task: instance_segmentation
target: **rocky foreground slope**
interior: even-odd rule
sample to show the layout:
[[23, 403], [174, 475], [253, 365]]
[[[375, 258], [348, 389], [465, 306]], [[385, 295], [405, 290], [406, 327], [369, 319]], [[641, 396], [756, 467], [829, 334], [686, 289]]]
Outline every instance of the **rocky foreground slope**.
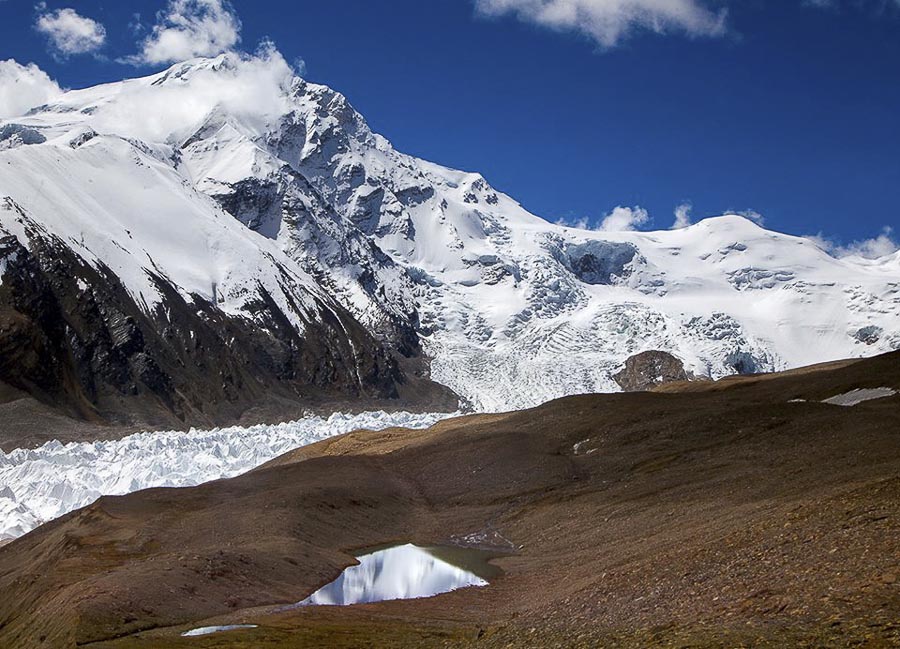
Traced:
[[[188, 489], [153, 490], [103, 499], [0, 548], [0, 646], [29, 647], [365, 647], [377, 639], [384, 646], [537, 647], [755, 646], [892, 647], [900, 643], [900, 357], [895, 353], [868, 360], [839, 363], [776, 375], [670, 385], [660, 392], [571, 397], [519, 414], [474, 416], [443, 422], [426, 431], [357, 432], [301, 449], [244, 476]], [[420, 544], [473, 544], [497, 550], [503, 575], [484, 588], [463, 590], [425, 600], [390, 602], [347, 608], [306, 608], [279, 612], [276, 606], [300, 601], [351, 563], [354, 549], [410, 540]], [[259, 626], [220, 636], [183, 638], [178, 634], [195, 626], [237, 622]], [[822, 402], [861, 388], [882, 388], [874, 399], [843, 407]]]
[[632, 354], [652, 349], [673, 353], [698, 377], [770, 371], [838, 358], [874, 355], [900, 347], [900, 253], [877, 260], [832, 258], [811, 240], [770, 232], [737, 215], [709, 219], [683, 230], [656, 232], [592, 232], [553, 225], [531, 214], [476, 174], [456, 171], [399, 153], [371, 128], [340, 93], [298, 78], [274, 49], [250, 57], [233, 54], [187, 62], [153, 76], [64, 93], [50, 103], [0, 123], [0, 396], [4, 401], [26, 393], [85, 417], [215, 423], [236, 418], [264, 399], [276, 415], [318, 396], [449, 403], [453, 396], [426, 382], [429, 375], [481, 411], [526, 407], [563, 395], [619, 389], [612, 377]]

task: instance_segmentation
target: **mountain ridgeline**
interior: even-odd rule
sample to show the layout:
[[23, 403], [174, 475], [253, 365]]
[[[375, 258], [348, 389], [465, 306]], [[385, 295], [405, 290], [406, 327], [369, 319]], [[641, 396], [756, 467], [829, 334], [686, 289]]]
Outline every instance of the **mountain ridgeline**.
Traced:
[[554, 225], [529, 213], [477, 174], [455, 171], [399, 153], [370, 127], [341, 94], [298, 78], [274, 59], [230, 55], [182, 63], [150, 77], [73, 91], [0, 127], [0, 399], [13, 403], [27, 396], [81, 418], [147, 424], [221, 422], [285, 417], [313, 404], [346, 402], [454, 409], [460, 400], [482, 411], [525, 407], [568, 394], [619, 390], [615, 377], [628, 357], [653, 349], [672, 355], [684, 364], [684, 376], [711, 377], [779, 370], [836, 358], [867, 356], [900, 348], [900, 254], [876, 260], [833, 258], [807, 239], [770, 232], [737, 215], [708, 219], [685, 229], [659, 232], [595, 232]]

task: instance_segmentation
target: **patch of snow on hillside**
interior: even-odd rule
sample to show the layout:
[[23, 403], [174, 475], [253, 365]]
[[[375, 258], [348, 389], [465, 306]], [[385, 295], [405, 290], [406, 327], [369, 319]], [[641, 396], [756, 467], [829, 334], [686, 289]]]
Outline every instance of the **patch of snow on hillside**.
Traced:
[[238, 624], [234, 625], [210, 626], [196, 628], [181, 634], [182, 637], [196, 637], [236, 630], [257, 628], [258, 625], [250, 624]]
[[881, 387], [883, 388], [863, 389], [856, 389], [846, 393], [832, 397], [823, 401], [823, 403], [846, 407], [851, 407], [867, 401], [890, 397], [898, 393], [891, 388]]

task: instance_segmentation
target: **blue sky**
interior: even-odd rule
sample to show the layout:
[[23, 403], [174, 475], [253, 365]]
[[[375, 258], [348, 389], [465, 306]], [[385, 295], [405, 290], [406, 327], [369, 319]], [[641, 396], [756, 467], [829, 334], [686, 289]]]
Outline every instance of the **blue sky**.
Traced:
[[[542, 217], [595, 224], [617, 206], [640, 206], [650, 214], [642, 228], [669, 228], [676, 205], [691, 204], [693, 219], [733, 210], [762, 214], [767, 227], [796, 234], [823, 234], [841, 244], [877, 237], [887, 227], [900, 226], [900, 0], [354, 0], [330, 2], [294, 0], [236, 0], [223, 7], [240, 42], [230, 42], [228, 30], [205, 35], [208, 47], [253, 50], [262, 39], [271, 38], [289, 61], [303, 61], [306, 78], [338, 88], [400, 150], [454, 167], [483, 172], [490, 182]], [[77, 87], [144, 74], [166, 67], [166, 55], [149, 49], [145, 40], [173, 5], [219, 4], [222, 0], [48, 0], [44, 6], [25, 0], [0, 0], [0, 58], [35, 63], [65, 87]]]

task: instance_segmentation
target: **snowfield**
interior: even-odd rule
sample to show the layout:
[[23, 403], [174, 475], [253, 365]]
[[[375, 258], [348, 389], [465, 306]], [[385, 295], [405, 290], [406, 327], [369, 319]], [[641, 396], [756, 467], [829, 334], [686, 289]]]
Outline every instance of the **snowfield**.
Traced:
[[193, 486], [209, 481], [239, 475], [293, 449], [331, 437], [360, 429], [380, 430], [393, 427], [426, 428], [452, 415], [445, 413], [412, 414], [407, 412], [389, 413], [380, 411], [351, 415], [338, 413], [325, 418], [315, 416], [288, 423], [184, 432], [148, 432], [131, 435], [120, 440], [62, 444], [56, 440], [34, 449], [16, 449], [9, 453], [0, 453], [0, 541], [21, 536], [41, 524], [93, 502], [102, 495], [121, 495], [147, 488]]

